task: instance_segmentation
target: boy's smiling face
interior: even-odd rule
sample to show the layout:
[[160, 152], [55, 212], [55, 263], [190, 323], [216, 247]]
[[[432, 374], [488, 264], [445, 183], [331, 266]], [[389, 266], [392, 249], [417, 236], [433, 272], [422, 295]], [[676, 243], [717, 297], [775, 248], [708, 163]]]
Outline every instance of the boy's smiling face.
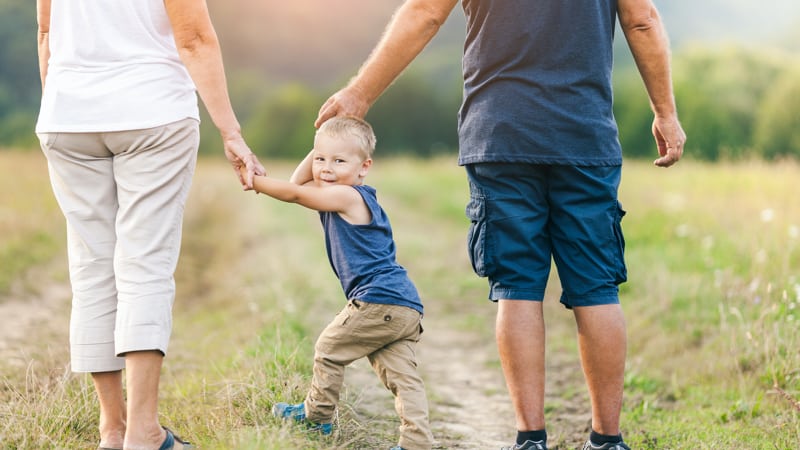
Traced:
[[313, 179], [318, 186], [341, 184], [348, 185], [361, 185], [373, 161], [369, 158], [365, 158], [365, 154], [358, 146], [357, 139], [349, 137], [336, 137], [320, 134], [315, 137], [312, 166]]

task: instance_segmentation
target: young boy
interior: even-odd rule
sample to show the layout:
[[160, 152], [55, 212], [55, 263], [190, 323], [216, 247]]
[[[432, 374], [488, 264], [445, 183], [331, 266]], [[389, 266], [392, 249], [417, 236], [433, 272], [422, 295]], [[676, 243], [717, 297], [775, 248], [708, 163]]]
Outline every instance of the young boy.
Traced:
[[337, 117], [326, 121], [316, 133], [313, 149], [298, 166], [288, 182], [261, 176], [254, 178], [254, 190], [282, 201], [296, 203], [319, 212], [324, 232], [329, 260], [348, 300], [347, 305], [323, 331], [316, 342], [312, 382], [304, 403], [296, 404], [278, 403], [273, 406], [273, 415], [302, 422], [325, 434], [330, 434], [346, 366], [359, 358], [367, 357], [377, 375], [395, 397], [396, 410], [401, 420], [399, 444], [391, 450], [431, 450], [433, 439], [428, 420], [428, 408], [424, 385], [417, 371], [415, 348], [422, 331], [421, 322], [423, 307], [417, 291], [404, 269], [395, 261], [395, 246], [388, 217], [377, 202], [375, 189], [362, 183], [370, 168], [376, 139], [370, 125], [359, 118]]

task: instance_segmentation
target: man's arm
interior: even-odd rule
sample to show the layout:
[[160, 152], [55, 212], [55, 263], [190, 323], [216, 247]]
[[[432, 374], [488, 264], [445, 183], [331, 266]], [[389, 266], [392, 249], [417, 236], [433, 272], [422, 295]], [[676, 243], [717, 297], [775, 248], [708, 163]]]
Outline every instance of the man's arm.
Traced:
[[[220, 46], [210, 18], [205, 0], [165, 0], [165, 4], [172, 28], [180, 58], [186, 67], [213, 122], [218, 129], [222, 137], [225, 155], [232, 165], [245, 189], [252, 188], [253, 175], [262, 175], [266, 173], [263, 167], [244, 141], [241, 132], [241, 128], [233, 110], [228, 93]], [[241, 172], [239, 167], [245, 167], [247, 171]]]
[[657, 144], [660, 157], [653, 162], [658, 166], [669, 167], [681, 158], [686, 138], [685, 134], [678, 120], [677, 110], [674, 97], [671, 75], [669, 45], [667, 34], [657, 10], [651, 0], [618, 0], [619, 21], [646, 88], [655, 117], [652, 130]]
[[37, 12], [38, 34], [37, 38], [38, 44], [38, 56], [42, 90], [44, 86], [48, 68], [48, 63], [50, 55], [49, 42], [50, 12], [51, 0], [37, 0]]
[[416, 57], [437, 33], [459, 0], [407, 0], [395, 13], [384, 32], [383, 36], [357, 74], [348, 85], [329, 98], [320, 109], [315, 125], [318, 128], [323, 122], [332, 117], [342, 115], [349, 115], [363, 118], [371, 106], [386, 89]]

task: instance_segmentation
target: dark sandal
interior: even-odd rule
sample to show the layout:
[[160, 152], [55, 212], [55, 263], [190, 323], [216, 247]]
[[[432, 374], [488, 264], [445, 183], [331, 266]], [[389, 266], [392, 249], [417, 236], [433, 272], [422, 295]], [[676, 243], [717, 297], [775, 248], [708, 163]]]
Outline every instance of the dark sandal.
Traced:
[[170, 429], [166, 427], [162, 427], [167, 433], [165, 440], [159, 448], [159, 450], [177, 450], [190, 449], [195, 448], [188, 442], [183, 440], [174, 434]]

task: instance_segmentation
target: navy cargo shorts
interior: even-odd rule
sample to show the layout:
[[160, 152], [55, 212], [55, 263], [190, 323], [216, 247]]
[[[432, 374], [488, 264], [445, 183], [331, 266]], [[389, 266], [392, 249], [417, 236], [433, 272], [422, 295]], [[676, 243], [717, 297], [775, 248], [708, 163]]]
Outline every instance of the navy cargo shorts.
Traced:
[[624, 239], [620, 223], [625, 213], [618, 200], [617, 193], [621, 175], [621, 166], [590, 166], [544, 165], [517, 163], [478, 163], [466, 165], [470, 188], [470, 200], [466, 208], [466, 215], [471, 221], [467, 242], [469, 255], [476, 275], [489, 278], [489, 300], [542, 300], [553, 260], [562, 286], [561, 301], [567, 308], [619, 303], [618, 285], [626, 281], [627, 273], [624, 258]]

